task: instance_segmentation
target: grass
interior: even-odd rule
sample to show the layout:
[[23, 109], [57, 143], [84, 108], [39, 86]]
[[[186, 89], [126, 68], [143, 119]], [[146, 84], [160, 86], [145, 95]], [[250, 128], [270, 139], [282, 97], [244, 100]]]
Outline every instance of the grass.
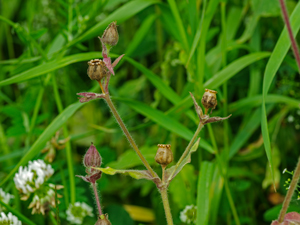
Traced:
[[[233, 115], [228, 121], [209, 125], [200, 134], [201, 139], [198, 151], [192, 155], [192, 162], [174, 179], [169, 188], [169, 198], [174, 224], [183, 224], [178, 215], [188, 205], [194, 204], [198, 206], [197, 224], [266, 224], [277, 218], [281, 196], [285, 195], [284, 181], [290, 177], [280, 172], [285, 168], [293, 170], [300, 154], [297, 148], [299, 143], [300, 115], [299, 73], [290, 46], [289, 36], [282, 20], [279, 5], [272, 0], [265, 0], [263, 5], [257, 0], [245, 1], [174, 1], [137, 0], [129, 1], [37, 1], [35, 5], [25, 1], [1, 1], [0, 34], [0, 187], [15, 196], [8, 209], [26, 224], [53, 224], [53, 216], [31, 215], [27, 202], [21, 201], [14, 185], [13, 178], [19, 167], [35, 159], [43, 159], [46, 155], [40, 152], [59, 130], [61, 139], [71, 137], [64, 150], [56, 150], [56, 158], [52, 164], [55, 172], [50, 181], [56, 184], [63, 184], [65, 188], [57, 192], [64, 196], [60, 199], [59, 214], [62, 224], [67, 224], [65, 211], [70, 203], [81, 201], [93, 206], [93, 198], [86, 184], [74, 176], [85, 172], [80, 159], [92, 141], [103, 157], [103, 167], [110, 166], [119, 169], [143, 169], [142, 164], [135, 156], [105, 104], [100, 100], [82, 104], [78, 101], [76, 93], [84, 91], [100, 92], [98, 84], [90, 80], [86, 73], [88, 60], [101, 57], [101, 47], [98, 38], [110, 22], [117, 21], [120, 38], [118, 45], [112, 49], [111, 57], [115, 58], [122, 54], [126, 54], [115, 70], [116, 76], [111, 78], [110, 91], [112, 99], [129, 130], [145, 157], [159, 175], [160, 169], [154, 160], [157, 144], [171, 144], [174, 156], [177, 162], [197, 127], [198, 121], [189, 92], [193, 92], [199, 103], [205, 88], [217, 90], [218, 105], [212, 116]], [[166, 224], [160, 197], [154, 185], [146, 181], [135, 180], [121, 175], [111, 176], [103, 175], [98, 183], [101, 193], [101, 201], [113, 224]], [[292, 29], [299, 44], [300, 12], [300, 3], [292, 0], [287, 2]], [[124, 204], [145, 207], [156, 215], [138, 222], [125, 211]], [[85, 223], [95, 224], [96, 218], [87, 217]], [[291, 206], [297, 205], [296, 199]]]

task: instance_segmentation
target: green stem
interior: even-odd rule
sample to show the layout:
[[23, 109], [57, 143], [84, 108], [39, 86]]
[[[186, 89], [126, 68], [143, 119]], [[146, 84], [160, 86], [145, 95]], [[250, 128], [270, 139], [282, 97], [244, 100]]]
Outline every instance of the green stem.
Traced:
[[[194, 143], [195, 142], [198, 135], [202, 129], [204, 125], [202, 122], [200, 122], [195, 133], [185, 150], [178, 162], [177, 162], [175, 170], [174, 168], [174, 172], [175, 172], [177, 168], [181, 163], [187, 155], [189, 152]], [[172, 177], [171, 175], [170, 177]]]
[[126, 137], [130, 144], [138, 155], [145, 166], [154, 178], [158, 176], [156, 174], [149, 164], [142, 154], [139, 149], [129, 132], [120, 116], [117, 111], [113, 103], [112, 102], [110, 97], [108, 93], [106, 93], [104, 98], [106, 101], [114, 116], [121, 128]]
[[231, 195], [229, 187], [227, 178], [226, 177], [224, 178], [225, 184], [225, 189], [229, 203], [232, 211], [235, 222], [236, 225], [240, 225], [240, 223], [236, 209]]
[[299, 157], [297, 165], [290, 185], [284, 201], [280, 213], [278, 220], [279, 223], [282, 223], [284, 219], [284, 217], [286, 213], [293, 195], [294, 192], [297, 186], [300, 176], [300, 157]]
[[160, 190], [160, 191], [163, 203], [165, 213], [167, 221], [167, 225], [173, 225], [172, 215], [171, 212], [168, 198], [167, 189], [168, 188], [163, 188], [161, 189]]
[[[75, 181], [74, 177], [75, 177], [73, 168], [72, 155], [71, 146], [69, 141], [67, 141], [65, 146], [68, 168], [70, 183], [70, 187], [71, 203], [74, 204], [76, 198]], [[63, 107], [59, 93], [56, 81], [54, 75], [52, 75], [52, 79], [54, 94], [55, 99], [59, 113], [60, 113], [63, 111]], [[63, 128], [64, 137], [67, 138], [69, 135], [66, 125], [64, 125]]]
[[51, 211], [49, 214], [50, 219], [52, 223], [52, 224], [57, 225], [58, 225], [58, 224]]

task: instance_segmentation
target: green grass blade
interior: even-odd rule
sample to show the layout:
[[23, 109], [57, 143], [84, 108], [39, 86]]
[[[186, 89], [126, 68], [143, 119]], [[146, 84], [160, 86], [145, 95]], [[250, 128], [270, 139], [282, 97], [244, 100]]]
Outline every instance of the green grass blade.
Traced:
[[197, 220], [196, 224], [203, 225], [209, 224], [208, 223], [209, 218], [210, 214], [209, 212], [210, 210], [210, 204], [212, 196], [210, 192], [212, 191], [211, 186], [214, 170], [214, 165], [213, 163], [204, 161], [205, 162], [202, 162], [200, 171], [201, 171], [199, 176], [197, 188]]
[[[270, 58], [266, 66], [263, 83], [263, 96], [262, 109], [261, 120], [262, 124], [261, 126], [265, 149], [268, 160], [270, 164], [271, 170], [272, 175], [274, 176], [274, 171], [271, 152], [271, 145], [269, 136], [267, 116], [265, 102], [266, 104], [266, 97], [270, 87], [272, 81], [277, 71], [289, 49], [291, 44], [288, 35], [287, 30], [288, 29], [284, 28], [278, 40]], [[290, 18], [291, 26], [295, 37], [298, 32], [300, 27], [300, 1], [295, 8]]]
[[101, 34], [108, 24], [116, 20], [118, 24], [119, 24], [131, 17], [140, 12], [151, 5], [159, 3], [161, 1], [153, 0], [133, 0], [135, 1], [130, 1], [121, 7], [116, 10], [103, 20], [91, 28], [87, 31], [83, 33], [83, 35], [77, 38], [70, 42], [69, 46], [73, 45], [77, 43], [100, 35], [101, 37]]
[[260, 52], [256, 53], [253, 53], [242, 57], [238, 59], [231, 63], [222, 70], [215, 74], [215, 75], [203, 84], [205, 88], [214, 89], [218, 88], [219, 86], [236, 74], [244, 68], [253, 63], [259, 60], [267, 57], [270, 56], [270, 52]]
[[[126, 104], [136, 111], [147, 117], [156, 123], [168, 130], [174, 133], [187, 140], [191, 140], [193, 136], [193, 132], [189, 130], [189, 129], [170, 117], [166, 115], [162, 112], [147, 105], [140, 102], [129, 99], [123, 98], [118, 98], [120, 97], [116, 98], [113, 99], [115, 99]], [[206, 142], [202, 139], [201, 138], [200, 146], [210, 152], [213, 152], [213, 148]]]
[[[229, 108], [230, 112], [233, 112], [237, 110], [243, 109], [243, 111], [247, 111], [250, 109], [248, 108], [253, 108], [258, 106], [262, 104], [262, 95], [259, 95], [255, 96], [242, 99], [233, 103], [229, 105]], [[268, 94], [265, 99], [265, 102], [268, 103], [283, 103], [290, 106], [290, 107], [299, 108], [300, 102], [300, 100], [299, 100], [284, 96], [272, 94]]]
[[176, 24], [178, 28], [180, 35], [181, 39], [181, 43], [182, 43], [184, 49], [188, 52], [189, 50], [189, 43], [188, 43], [186, 31], [183, 25], [182, 20], [179, 13], [175, 0], [168, 0], [169, 5], [176, 22]]
[[43, 149], [47, 141], [49, 141], [56, 131], [74, 114], [78, 109], [84, 105], [83, 103], [78, 102], [71, 105], [70, 105], [51, 122], [51, 123], [38, 138], [34, 143], [29, 150], [18, 163], [15, 167], [2, 181], [0, 185], [1, 186], [9, 180], [18, 169], [20, 166], [24, 165], [29, 161]]
[[53, 71], [66, 66], [74, 63], [83, 61], [87, 61], [94, 58], [98, 58], [101, 57], [101, 52], [91, 52], [87, 53], [84, 53], [76, 54], [69, 56], [63, 58], [59, 60], [54, 60], [37, 66], [25, 71], [10, 78], [0, 81], [0, 86], [8, 85], [28, 80], [42, 75]]
[[135, 50], [148, 33], [148, 32], [153, 24], [156, 18], [156, 17], [155, 13], [154, 15], [151, 15], [146, 18], [140, 27], [135, 33], [134, 37], [126, 49], [125, 55], [127, 56], [131, 56], [131, 55]]
[[[257, 108], [259, 109], [256, 109], [250, 118], [249, 118], [247, 123], [246, 124], [235, 137], [232, 144], [231, 144], [229, 152], [229, 159], [231, 159], [240, 149], [253, 134], [257, 129], [259, 126], [261, 122], [261, 108]], [[270, 112], [271, 108], [270, 106], [267, 111]]]

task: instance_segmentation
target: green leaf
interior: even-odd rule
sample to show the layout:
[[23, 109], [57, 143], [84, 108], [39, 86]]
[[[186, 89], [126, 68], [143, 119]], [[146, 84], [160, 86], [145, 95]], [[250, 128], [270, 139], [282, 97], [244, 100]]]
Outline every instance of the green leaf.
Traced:
[[39, 65], [21, 73], [14, 76], [10, 78], [0, 81], [0, 86], [8, 85], [28, 80], [42, 75], [53, 71], [66, 66], [74, 63], [83, 61], [87, 61], [93, 58], [97, 58], [101, 57], [101, 52], [90, 52], [88, 53], [84, 53], [76, 54], [69, 56], [63, 58], [59, 60], [55, 60]]
[[137, 48], [142, 41], [148, 33], [156, 18], [156, 15], [149, 15], [144, 21], [140, 27], [138, 31], [136, 31], [134, 37], [130, 43], [127, 47], [125, 53], [126, 56], [131, 56], [131, 55]]
[[182, 45], [186, 52], [187, 50], [187, 53], [189, 49], [189, 45], [188, 43], [186, 31], [183, 25], [183, 23], [178, 10], [177, 5], [175, 1], [176, 0], [168, 0], [169, 5], [176, 22], [176, 26], [177, 26], [179, 31], [181, 42]]
[[81, 107], [85, 104], [79, 102], [68, 106], [63, 112], [58, 115], [44, 131], [38, 138], [31, 147], [25, 154], [23, 157], [15, 167], [15, 168], [10, 171], [10, 172], [1, 183], [0, 186], [1, 186], [17, 171], [20, 166], [24, 165], [40, 152], [44, 147], [46, 143], [63, 124]]
[[104, 168], [100, 168], [92, 167], [94, 168], [101, 171], [106, 174], [110, 175], [121, 174], [130, 176], [135, 179], [144, 179], [151, 180], [156, 179], [158, 178], [153, 178], [151, 174], [148, 170], [118, 170], [108, 167]]
[[133, 0], [135, 1], [130, 1], [122, 6], [116, 10], [100, 22], [91, 28], [87, 31], [83, 33], [83, 35], [75, 39], [71, 42], [70, 42], [68, 46], [70, 46], [83, 41], [97, 36], [101, 36], [102, 33], [109, 23], [115, 21], [119, 24], [125, 21], [136, 14], [140, 12], [151, 5], [155, 4], [160, 3], [160, 1], [154, 0]]
[[213, 163], [204, 161], [205, 162], [202, 162], [198, 181], [197, 190], [197, 220], [196, 224], [200, 224], [203, 225], [208, 224], [208, 222], [210, 215], [210, 203], [213, 195], [212, 194], [213, 190], [211, 187], [214, 170], [214, 165]]
[[[271, 172], [274, 177], [274, 171], [271, 152], [271, 147], [269, 135], [266, 108], [265, 103], [266, 105], [266, 98], [272, 81], [277, 71], [289, 49], [291, 44], [288, 35], [287, 30], [288, 29], [284, 28], [278, 40], [270, 58], [266, 66], [263, 83], [263, 97], [261, 119], [262, 124], [261, 129], [262, 127], [262, 132], [266, 154], [271, 168]], [[299, 19], [300, 21], [300, 1], [295, 8], [290, 18], [291, 25], [294, 36], [298, 33], [300, 26]]]
[[270, 52], [256, 52], [258, 53], [253, 53], [242, 57], [236, 60], [228, 65], [222, 70], [215, 74], [215, 75], [203, 84], [205, 88], [214, 89], [218, 88], [218, 87], [240, 71], [244, 68], [253, 63], [257, 61], [266, 57], [270, 56]]
[[179, 160], [176, 165], [172, 166], [172, 167], [167, 169], [165, 172], [166, 179], [168, 182], [166, 183], [169, 183], [183, 168], [186, 164], [191, 162], [191, 154], [197, 150], [199, 145], [200, 139], [199, 137], [198, 139], [192, 147], [186, 156], [181, 162]]

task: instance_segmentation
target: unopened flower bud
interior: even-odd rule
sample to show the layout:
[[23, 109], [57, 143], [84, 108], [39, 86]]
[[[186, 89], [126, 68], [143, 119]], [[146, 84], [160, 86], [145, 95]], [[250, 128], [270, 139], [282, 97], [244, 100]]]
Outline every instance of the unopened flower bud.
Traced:
[[107, 76], [108, 72], [105, 64], [102, 60], [98, 59], [93, 59], [95, 60], [90, 60], [88, 63], [89, 67], [88, 68], [87, 73], [91, 80], [95, 80], [99, 81]]
[[160, 164], [165, 167], [173, 161], [173, 154], [171, 150], [171, 145], [167, 144], [167, 145], [162, 144], [158, 144], [158, 149], [155, 157], [155, 161], [159, 164]]
[[106, 214], [107, 215], [102, 214], [95, 224], [96, 225], [111, 225], [111, 223], [108, 219], [108, 215]]
[[205, 89], [205, 93], [203, 94], [202, 101], [201, 101], [203, 106], [205, 107], [205, 114], [207, 114], [208, 109], [215, 109], [215, 108], [217, 105], [216, 93], [217, 93], [216, 91], [208, 89]]
[[113, 47], [114, 46], [118, 43], [119, 37], [118, 33], [117, 28], [116, 22], [111, 22], [104, 32], [101, 38], [102, 41], [106, 46], [109, 45], [109, 47]]
[[95, 146], [94, 146], [92, 142], [91, 145], [85, 155], [83, 161], [84, 166], [87, 167], [100, 167], [102, 160], [100, 155]]

